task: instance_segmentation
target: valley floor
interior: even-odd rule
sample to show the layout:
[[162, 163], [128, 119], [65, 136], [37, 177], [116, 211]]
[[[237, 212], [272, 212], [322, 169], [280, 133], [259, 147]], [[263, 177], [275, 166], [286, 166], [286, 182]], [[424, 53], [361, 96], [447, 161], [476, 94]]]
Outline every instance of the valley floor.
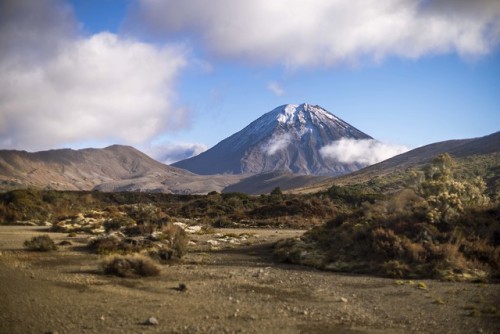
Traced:
[[[413, 282], [362, 276], [341, 275], [293, 265], [277, 264], [272, 261], [272, 243], [281, 238], [299, 236], [303, 231], [292, 230], [216, 230], [223, 234], [248, 233], [252, 236], [240, 245], [227, 244], [210, 247], [206, 241], [214, 235], [190, 235], [196, 242], [181, 263], [162, 267], [161, 275], [153, 278], [125, 279], [103, 275], [98, 267], [103, 258], [85, 251], [83, 238], [69, 238], [66, 234], [49, 233], [55, 241], [71, 240], [72, 244], [51, 253], [35, 253], [22, 250], [23, 241], [33, 236], [47, 233], [41, 227], [0, 226], [0, 333], [164, 333], [470, 333], [498, 333], [499, 326], [500, 285], [440, 282], [428, 280]], [[155, 317], [160, 324], [154, 326], [143, 325], [149, 317]], [[188, 286], [184, 292], [178, 289], [180, 282]]]

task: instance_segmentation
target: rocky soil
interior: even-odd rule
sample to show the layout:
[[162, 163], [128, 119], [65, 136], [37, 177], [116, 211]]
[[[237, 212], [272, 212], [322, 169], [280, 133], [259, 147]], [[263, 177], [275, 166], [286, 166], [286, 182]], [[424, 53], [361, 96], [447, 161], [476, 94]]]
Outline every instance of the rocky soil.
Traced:
[[179, 263], [163, 266], [160, 277], [127, 279], [103, 275], [100, 266], [105, 257], [88, 253], [85, 248], [86, 236], [68, 237], [66, 233], [48, 233], [57, 242], [68, 240], [72, 245], [60, 246], [56, 252], [42, 253], [28, 252], [22, 248], [23, 241], [33, 236], [47, 233], [44, 227], [18, 226], [0, 226], [0, 333], [247, 333], [498, 333], [500, 328], [500, 286], [496, 284], [451, 283], [427, 280], [414, 282], [361, 276], [342, 275], [298, 266], [274, 263], [272, 259], [272, 245], [276, 240], [300, 235], [303, 231], [289, 230], [216, 230], [214, 234], [190, 235], [191, 242], [188, 255]]

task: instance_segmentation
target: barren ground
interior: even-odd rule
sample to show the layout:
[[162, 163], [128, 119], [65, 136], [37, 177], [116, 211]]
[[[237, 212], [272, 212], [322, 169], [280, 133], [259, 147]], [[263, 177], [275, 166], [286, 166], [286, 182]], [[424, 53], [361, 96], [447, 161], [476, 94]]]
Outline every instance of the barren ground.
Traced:
[[[46, 232], [40, 227], [0, 226], [0, 333], [170, 333], [470, 333], [500, 333], [500, 286], [496, 284], [455, 283], [423, 280], [413, 282], [362, 276], [344, 275], [318, 271], [304, 267], [273, 263], [271, 255], [273, 242], [281, 238], [299, 235], [304, 231], [278, 230], [217, 230], [222, 234], [249, 232], [256, 234], [239, 245], [226, 245], [213, 249], [205, 243], [213, 235], [194, 235], [190, 237], [198, 242], [181, 263], [162, 267], [161, 275], [153, 278], [126, 279], [102, 275], [100, 267], [103, 257], [87, 253], [84, 248], [85, 237], [70, 238], [65, 234], [49, 233], [55, 241], [71, 240], [72, 244], [50, 253], [29, 252], [22, 249], [22, 241]], [[146, 326], [143, 322], [150, 317], [157, 317], [159, 326]], [[179, 282], [188, 286], [185, 292], [178, 291]], [[420, 282], [425, 283], [427, 289], [417, 289]]]

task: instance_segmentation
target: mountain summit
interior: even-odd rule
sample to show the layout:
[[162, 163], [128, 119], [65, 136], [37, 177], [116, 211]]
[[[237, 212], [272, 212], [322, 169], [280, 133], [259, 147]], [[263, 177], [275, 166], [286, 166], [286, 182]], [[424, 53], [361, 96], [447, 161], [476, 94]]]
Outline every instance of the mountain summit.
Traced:
[[337, 140], [344, 139], [372, 139], [369, 135], [365, 134], [319, 106], [304, 104], [297, 105], [289, 104], [278, 107], [262, 116], [240, 131], [223, 140], [213, 147], [199, 155], [173, 164], [173, 166], [185, 169], [203, 175], [228, 173], [233, 174], [255, 174], [276, 171], [282, 171], [300, 174], [327, 175], [339, 175], [359, 169], [364, 166], [354, 163], [344, 163], [325, 161], [319, 152], [321, 148]]

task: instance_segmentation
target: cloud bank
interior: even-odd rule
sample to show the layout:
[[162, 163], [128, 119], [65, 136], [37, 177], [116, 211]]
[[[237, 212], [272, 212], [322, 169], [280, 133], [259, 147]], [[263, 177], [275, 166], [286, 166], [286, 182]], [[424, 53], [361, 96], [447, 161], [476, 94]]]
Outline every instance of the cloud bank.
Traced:
[[141, 144], [164, 131], [174, 130], [185, 125], [188, 111], [176, 106], [174, 87], [177, 76], [186, 64], [186, 51], [179, 45], [156, 46], [106, 32], [85, 36], [78, 35], [78, 27], [70, 9], [61, 2], [54, 0], [8, 0], [0, 2], [0, 147], [36, 150], [70, 145], [80, 142]]
[[279, 83], [272, 81], [267, 84], [267, 88], [277, 96], [282, 96], [285, 94], [285, 90], [284, 89]]
[[332, 66], [346, 63], [352, 65], [364, 61], [379, 61], [388, 57], [418, 58], [430, 54], [442, 54], [455, 53], [467, 58], [485, 55], [498, 46], [500, 39], [500, 0], [481, 0], [477, 1], [463, 0], [313, 0], [309, 1], [295, 0], [244, 0], [238, 1], [216, 0], [177, 0], [140, 0], [128, 25], [161, 35], [190, 34], [194, 40], [203, 42], [205, 47], [217, 55], [256, 63], [281, 64], [290, 67]]
[[174, 144], [170, 143], [161, 143], [163, 144], [154, 145], [144, 149], [147, 154], [159, 161], [166, 164], [170, 164], [195, 156], [207, 150], [207, 146], [203, 144], [193, 143], [178, 143]]
[[290, 144], [292, 139], [290, 134], [286, 133], [278, 135], [276, 135], [271, 138], [264, 147], [264, 153], [267, 155], [273, 155], [279, 151], [280, 150], [284, 149]]
[[371, 165], [390, 158], [394, 156], [408, 151], [408, 148], [403, 146], [386, 144], [375, 140], [368, 139], [364, 140], [346, 139], [341, 139], [321, 148], [320, 153], [323, 159], [337, 161], [343, 163], [358, 163], [364, 165]]

